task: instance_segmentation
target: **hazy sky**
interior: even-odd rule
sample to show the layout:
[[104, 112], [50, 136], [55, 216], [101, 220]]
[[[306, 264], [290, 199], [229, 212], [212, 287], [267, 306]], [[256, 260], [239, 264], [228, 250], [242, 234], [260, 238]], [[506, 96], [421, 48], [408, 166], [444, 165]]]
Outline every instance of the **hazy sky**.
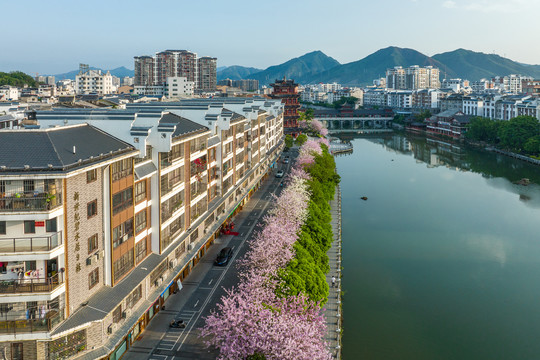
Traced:
[[164, 49], [186, 49], [196, 52], [200, 56], [213, 56], [218, 58], [218, 66], [240, 65], [266, 68], [314, 50], [320, 50], [342, 63], [358, 60], [381, 48], [389, 46], [409, 47], [430, 55], [462, 48], [505, 56], [516, 61], [532, 64], [540, 64], [540, 30], [537, 22], [540, 11], [540, 0], [295, 0], [250, 1], [246, 0], [205, 0], [145, 1], [95, 0], [86, 2], [61, 0], [34, 0], [18, 1], [0, 0], [0, 12], [2, 16], [2, 44], [0, 48], [0, 71], [22, 70], [28, 73], [53, 74], [77, 69], [80, 62], [107, 69], [123, 66], [133, 69], [133, 55], [151, 55]]

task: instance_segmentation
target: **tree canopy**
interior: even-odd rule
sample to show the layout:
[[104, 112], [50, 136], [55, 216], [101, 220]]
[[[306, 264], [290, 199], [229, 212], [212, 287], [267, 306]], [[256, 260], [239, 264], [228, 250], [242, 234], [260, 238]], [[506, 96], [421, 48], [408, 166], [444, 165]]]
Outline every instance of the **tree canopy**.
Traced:
[[15, 71], [10, 73], [0, 72], [0, 86], [4, 85], [8, 85], [18, 87], [22, 87], [25, 85], [32, 87], [37, 87], [37, 82], [31, 76], [19, 71]]

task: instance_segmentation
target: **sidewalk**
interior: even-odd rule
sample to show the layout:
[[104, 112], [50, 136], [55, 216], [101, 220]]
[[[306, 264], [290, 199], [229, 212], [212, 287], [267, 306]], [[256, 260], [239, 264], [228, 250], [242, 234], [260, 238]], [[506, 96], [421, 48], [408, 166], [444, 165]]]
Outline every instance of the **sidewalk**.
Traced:
[[[341, 359], [341, 330], [342, 326], [341, 311], [341, 193], [339, 185], [337, 186], [334, 200], [330, 201], [332, 220], [331, 222], [333, 230], [334, 238], [331, 249], [328, 252], [330, 270], [327, 275], [327, 281], [329, 285], [329, 295], [328, 300], [324, 307], [327, 324], [327, 335], [325, 339], [328, 343], [330, 352], [334, 359]], [[332, 276], [336, 276], [336, 284], [332, 288]]]

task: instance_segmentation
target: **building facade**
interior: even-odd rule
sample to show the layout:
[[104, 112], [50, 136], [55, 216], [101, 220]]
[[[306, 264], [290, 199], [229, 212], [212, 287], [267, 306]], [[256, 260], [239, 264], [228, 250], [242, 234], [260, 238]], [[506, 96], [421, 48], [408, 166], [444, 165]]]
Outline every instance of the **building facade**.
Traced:
[[197, 59], [197, 66], [198, 90], [202, 92], [211, 92], [216, 91], [217, 81], [217, 58], [213, 57], [202, 57]]
[[284, 78], [283, 80], [276, 80], [272, 85], [273, 91], [270, 96], [274, 99], [279, 99], [284, 105], [284, 127], [290, 131], [293, 131], [298, 128], [298, 120], [299, 116], [298, 111], [300, 107], [299, 100], [298, 84], [294, 82], [294, 80]]
[[[37, 276], [47, 273], [46, 299], [39, 288], [39, 301], [55, 301], [51, 303], [38, 303], [37, 307], [45, 306], [46, 328], [38, 314], [25, 322], [29, 324], [22, 330], [16, 321], [9, 323], [17, 335], [0, 335], [0, 346], [9, 353], [23, 351], [26, 359], [54, 359], [65, 357], [86, 359], [119, 358], [140, 334], [220, 233], [220, 229], [249, 199], [273, 165], [283, 146], [283, 106], [279, 100], [234, 98], [218, 101], [202, 99], [172, 103], [131, 104], [126, 110], [87, 110], [73, 109], [37, 112], [37, 120], [50, 139], [52, 133], [58, 137], [56, 146], [66, 150], [66, 158], [75, 162], [74, 169], [52, 176], [56, 162], [51, 168], [37, 157], [27, 170], [23, 164], [31, 160], [19, 159], [21, 173], [34, 168], [43, 173], [44, 182], [31, 185], [22, 179], [15, 190], [9, 189], [9, 202], [0, 202], [18, 229], [0, 236], [4, 240], [5, 256], [11, 256], [23, 246], [30, 260], [38, 255], [46, 261], [57, 259], [56, 263], [17, 264], [25, 271], [38, 271]], [[30, 219], [27, 211], [19, 212], [23, 209], [39, 208], [47, 213], [31, 220], [44, 222], [44, 229], [28, 233], [22, 242], [18, 233], [42, 226], [23, 222]], [[74, 129], [89, 129], [100, 135], [84, 136], [94, 140], [84, 148], [70, 145], [83, 135], [63, 134]], [[13, 182], [2, 173], [0, 179]], [[17, 312], [18, 316], [26, 316], [25, 310]], [[16, 280], [26, 286], [27, 279]], [[0, 156], [15, 156], [13, 151]], [[35, 303], [17, 307], [26, 309]], [[50, 220], [57, 217], [56, 227]], [[65, 295], [56, 301], [57, 293]]]
[[405, 68], [398, 66], [392, 69], [388, 69], [386, 72], [386, 85], [387, 89], [400, 90], [437, 89], [441, 87], [439, 76], [439, 69], [431, 66], [422, 67], [416, 65]]

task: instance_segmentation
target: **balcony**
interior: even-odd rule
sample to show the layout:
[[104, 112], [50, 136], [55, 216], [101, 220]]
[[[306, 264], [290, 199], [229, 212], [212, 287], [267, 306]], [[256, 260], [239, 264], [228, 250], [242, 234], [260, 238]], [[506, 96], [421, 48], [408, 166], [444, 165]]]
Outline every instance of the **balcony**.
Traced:
[[0, 253], [16, 253], [27, 252], [50, 251], [56, 248], [62, 244], [62, 234], [60, 231], [49, 236], [36, 237], [24, 238], [12, 238], [6, 239], [4, 238], [0, 239]]
[[34, 195], [26, 194], [11, 196], [0, 197], [0, 212], [26, 212], [47, 211], [52, 210], [62, 205], [62, 201], [61, 194], [57, 194], [53, 196], [44, 193]]
[[53, 309], [43, 314], [39, 314], [36, 319], [4, 320], [0, 317], [0, 334], [17, 334], [37, 332], [45, 332], [50, 331], [56, 327], [60, 322], [64, 320], [64, 309]]
[[63, 284], [58, 273], [54, 276], [47, 278], [9, 279], [3, 279], [3, 275], [7, 275], [9, 274], [0, 275], [0, 294], [19, 294], [46, 293], [51, 292]]

